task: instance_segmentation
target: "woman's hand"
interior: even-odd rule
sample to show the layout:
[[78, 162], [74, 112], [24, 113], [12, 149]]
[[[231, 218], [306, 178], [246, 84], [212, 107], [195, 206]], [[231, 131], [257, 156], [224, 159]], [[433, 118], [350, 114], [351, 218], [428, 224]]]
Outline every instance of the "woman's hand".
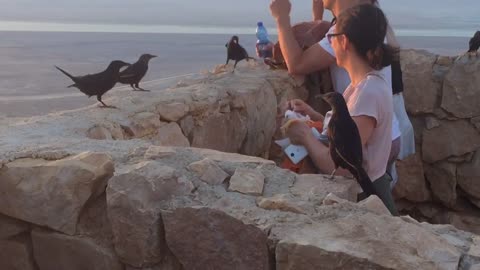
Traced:
[[289, 0], [272, 0], [270, 6], [270, 10], [272, 15], [274, 19], [278, 20], [283, 19], [289, 17], [291, 9], [291, 4]]
[[293, 144], [298, 145], [304, 145], [308, 138], [308, 136], [313, 136], [312, 133], [311, 129], [305, 122], [301, 121], [292, 121], [286, 130], [286, 134], [287, 136]]
[[299, 99], [293, 99], [288, 102], [288, 107], [295, 112], [297, 112], [303, 115], [307, 115], [311, 117], [316, 113], [314, 109], [303, 101]]

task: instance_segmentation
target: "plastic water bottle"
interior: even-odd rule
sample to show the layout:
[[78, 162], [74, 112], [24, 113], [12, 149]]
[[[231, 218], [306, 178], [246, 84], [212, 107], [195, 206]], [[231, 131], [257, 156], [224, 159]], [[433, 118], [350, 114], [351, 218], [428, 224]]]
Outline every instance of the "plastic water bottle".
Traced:
[[272, 51], [273, 47], [268, 37], [268, 33], [266, 28], [264, 27], [263, 22], [258, 22], [256, 32], [257, 42], [256, 46], [257, 50], [257, 54], [258, 56], [263, 58], [272, 57]]

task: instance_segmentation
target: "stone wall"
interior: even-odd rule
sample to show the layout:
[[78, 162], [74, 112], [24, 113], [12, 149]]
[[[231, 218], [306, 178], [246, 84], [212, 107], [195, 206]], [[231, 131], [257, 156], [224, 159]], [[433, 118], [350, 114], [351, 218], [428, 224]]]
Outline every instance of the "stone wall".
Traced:
[[[353, 203], [359, 188], [355, 181], [338, 177], [332, 181], [320, 175], [297, 175], [279, 168], [271, 161], [252, 156], [263, 156], [269, 150], [274, 129], [277, 104], [291, 97], [305, 98], [305, 90], [283, 72], [272, 72], [261, 66], [238, 67], [235, 73], [214, 72], [198, 80], [179, 83], [179, 87], [150, 93], [126, 92], [112, 92], [108, 102], [121, 108], [115, 111], [93, 107], [28, 119], [0, 119], [0, 260], [0, 269], [71, 270], [109, 269], [113, 270], [247, 269], [473, 269], [480, 266], [480, 237], [474, 234], [458, 230], [452, 226], [421, 223], [408, 217], [391, 217], [378, 198], [373, 197], [360, 204]], [[429, 167], [424, 166], [422, 154], [402, 164], [409, 170], [400, 170], [416, 177], [402, 177], [401, 183], [413, 182], [407, 188], [425, 185], [424, 194], [416, 195], [415, 208], [418, 201], [434, 205], [435, 196], [424, 176]], [[187, 146], [208, 148], [251, 155], [247, 156]], [[414, 196], [409, 190], [403, 198]], [[183, 147], [169, 147], [160, 145], [175, 145]]]
[[120, 149], [126, 154], [119, 160], [106, 153], [82, 152], [55, 156], [39, 152], [34, 157], [22, 158], [6, 163], [0, 170], [0, 213], [0, 269], [71, 270], [127, 270], [142, 269], [171, 270], [194, 269], [278, 269], [468, 269], [480, 263], [480, 238], [473, 234], [460, 231], [451, 226], [437, 226], [419, 222], [407, 217], [392, 217], [379, 199], [373, 196], [361, 204], [353, 203], [359, 188], [354, 180], [339, 177], [332, 181], [320, 175], [297, 175], [277, 167], [270, 160], [195, 148], [179, 148], [156, 146], [133, 148], [121, 144]]
[[419, 219], [437, 223], [450, 223], [462, 229], [480, 233], [480, 123], [480, 58], [467, 56], [455, 57], [438, 56], [422, 51], [408, 50], [402, 52], [402, 68], [404, 76], [405, 90], [404, 94], [406, 106], [415, 130], [417, 154], [397, 164], [401, 180], [394, 192], [404, 210]]

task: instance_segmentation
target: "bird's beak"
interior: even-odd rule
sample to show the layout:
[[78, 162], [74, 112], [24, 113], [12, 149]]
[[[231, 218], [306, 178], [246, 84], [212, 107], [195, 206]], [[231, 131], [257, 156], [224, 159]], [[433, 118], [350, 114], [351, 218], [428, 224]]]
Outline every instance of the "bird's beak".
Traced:
[[159, 56], [156, 55], [151, 55], [150, 58], [155, 58]]

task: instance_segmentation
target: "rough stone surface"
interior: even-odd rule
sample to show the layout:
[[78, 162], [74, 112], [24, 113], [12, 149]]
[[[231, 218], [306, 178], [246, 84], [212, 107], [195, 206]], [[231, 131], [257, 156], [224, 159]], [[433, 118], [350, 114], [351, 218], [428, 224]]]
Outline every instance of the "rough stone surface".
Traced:
[[[278, 244], [276, 250], [277, 270], [300, 269], [304, 270], [315, 269], [450, 269], [457, 269], [460, 258], [460, 254], [455, 247], [449, 245], [446, 241], [417, 225], [407, 223], [398, 218], [368, 214], [342, 218], [329, 222], [318, 223], [304, 226], [301, 230], [295, 230]], [[377, 226], [381, 223], [385, 226]]]
[[86, 136], [91, 139], [102, 140], [122, 140], [126, 138], [124, 132], [122, 128], [119, 123], [113, 123], [105, 122], [103, 123], [94, 125], [94, 126], [87, 131]]
[[177, 123], [170, 123], [158, 128], [157, 135], [152, 138], [154, 145], [167, 146], [186, 147], [190, 146], [189, 140], [183, 135], [182, 131]]
[[459, 165], [457, 173], [457, 178], [458, 184], [466, 193], [475, 198], [480, 200], [480, 151], [477, 151], [471, 163]]
[[257, 203], [258, 207], [268, 210], [275, 210], [296, 213], [301, 214], [305, 214], [313, 211], [313, 207], [304, 202], [301, 201], [290, 195], [284, 194], [278, 194], [272, 197], [266, 198], [261, 197], [257, 198]]
[[169, 104], [162, 104], [157, 106], [157, 111], [160, 115], [162, 120], [170, 121], [171, 122], [175, 122], [179, 120], [185, 116], [189, 111], [189, 106], [183, 103], [173, 103]]
[[259, 172], [255, 170], [248, 169], [242, 168], [238, 168], [233, 175], [230, 180], [230, 184], [228, 190], [233, 191], [239, 192], [244, 194], [261, 196], [263, 192], [265, 176]]
[[78, 155], [56, 161], [47, 161], [39, 159], [19, 159], [7, 164], [0, 171], [0, 189], [1, 193], [0, 200], [0, 212], [19, 219], [44, 226], [69, 234], [74, 234], [78, 217], [86, 202], [93, 197], [100, 195], [104, 190], [108, 180], [113, 175], [114, 167], [110, 155], [87, 152]]
[[0, 240], [6, 239], [16, 235], [20, 234], [29, 230], [30, 226], [26, 223], [19, 220], [8, 217], [0, 214]]
[[32, 230], [32, 238], [35, 260], [41, 270], [63, 270], [67, 269], [72, 270], [103, 270], [107, 269], [112, 270], [124, 270], [123, 266], [119, 261], [112, 248], [103, 247], [95, 243], [93, 239], [65, 235], [57, 233], [38, 230]]
[[156, 134], [158, 129], [163, 125], [160, 120], [159, 115], [151, 112], [142, 112], [135, 115], [131, 118], [131, 123], [129, 126], [134, 137], [139, 138], [144, 137], [148, 135]]
[[390, 211], [386, 207], [382, 200], [377, 196], [376, 195], [372, 195], [367, 198], [359, 203], [359, 206], [369, 210], [377, 214], [382, 215], [391, 215]]
[[222, 212], [211, 209], [203, 208], [196, 209], [192, 208], [184, 208], [171, 211], [166, 211], [162, 213], [165, 225], [165, 232], [168, 245], [185, 269], [249, 269], [254, 270], [258, 269], [269, 270], [269, 259], [266, 235], [259, 229], [251, 225], [247, 225], [236, 219], [229, 216]]
[[218, 185], [224, 182], [229, 176], [229, 175], [213, 161], [207, 158], [197, 162], [192, 163], [188, 167], [188, 169], [195, 172], [199, 177], [203, 181], [211, 185]]
[[410, 201], [415, 202], [423, 202], [431, 200], [431, 195], [426, 181], [425, 176], [422, 159], [419, 153], [417, 153], [408, 157], [403, 160], [398, 160], [396, 163], [399, 180], [395, 186], [394, 193], [395, 198], [400, 199], [404, 198]]
[[173, 155], [176, 153], [174, 148], [170, 147], [156, 146], [150, 146], [145, 153], [144, 157], [146, 158], [144, 159], [151, 159], [153, 160], [165, 158]]
[[477, 130], [468, 122], [463, 120], [457, 121], [440, 121], [440, 126], [423, 132], [422, 149], [424, 161], [431, 163], [437, 162], [452, 156], [461, 156], [475, 150], [480, 147], [480, 136]]
[[167, 201], [174, 196], [189, 194], [194, 188], [192, 183], [178, 175], [175, 169], [154, 161], [146, 161], [138, 164], [121, 174], [117, 175], [111, 179], [107, 188], [107, 197], [108, 215], [113, 230], [115, 250], [123, 262], [135, 267], [142, 267], [149, 264], [153, 265], [162, 261], [167, 249], [164, 240], [164, 233], [160, 213], [162, 206], [162, 202]]
[[480, 104], [480, 97], [478, 93], [478, 85], [480, 85], [480, 62], [476, 59], [472, 59], [465, 55], [456, 60], [449, 72], [445, 78], [443, 89], [442, 108], [459, 118], [468, 118], [480, 116], [480, 107], [477, 105]]
[[426, 177], [429, 183], [432, 190], [434, 196], [443, 203], [446, 207], [453, 207], [455, 204], [457, 199], [456, 186], [457, 188], [456, 173], [456, 165], [451, 163], [446, 162], [442, 162], [434, 165], [428, 165], [426, 168]]
[[337, 196], [348, 201], [357, 202], [357, 195], [359, 187], [354, 179], [349, 179], [338, 177], [336, 177], [333, 181], [329, 179], [322, 175], [298, 175], [294, 184], [291, 190], [292, 194], [303, 197], [316, 200], [321, 203], [330, 192]]
[[28, 241], [24, 240], [12, 240], [8, 241], [4, 240], [0, 240], [0, 269], [9, 270], [36, 270], [35, 263], [34, 263], [31, 249], [31, 245]]
[[429, 113], [433, 112], [439, 99], [441, 84], [435, 80], [432, 69], [436, 60], [436, 56], [428, 52], [411, 50], [405, 50], [401, 52], [401, 62], [403, 74], [405, 103], [407, 111], [412, 114]]

